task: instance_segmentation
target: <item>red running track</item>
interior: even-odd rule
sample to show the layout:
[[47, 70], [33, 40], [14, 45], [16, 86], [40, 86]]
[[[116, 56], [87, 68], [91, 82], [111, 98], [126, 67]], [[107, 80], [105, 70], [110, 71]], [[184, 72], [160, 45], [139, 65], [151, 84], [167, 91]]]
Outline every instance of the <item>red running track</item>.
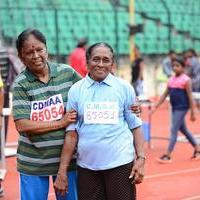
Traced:
[[[146, 162], [146, 169], [145, 178], [143, 183], [137, 186], [137, 192], [138, 200], [200, 200], [200, 161], [191, 161], [193, 150], [189, 143], [177, 142], [173, 155], [173, 162], [170, 164], [161, 164], [157, 163], [156, 158], [160, 156], [164, 152], [168, 144], [168, 140], [164, 139], [153, 139], [156, 137], [163, 138], [167, 138], [169, 134], [169, 115], [167, 103], [160, 107], [152, 117], [152, 127], [151, 134], [152, 138], [151, 142], [152, 148], [148, 148], [146, 145], [146, 153], [148, 158]], [[16, 157], [11, 157], [6, 159], [7, 169], [7, 174], [3, 183], [3, 186], [5, 191], [5, 195], [1, 200], [19, 200], [19, 184], [18, 177], [16, 169]], [[189, 116], [187, 116], [187, 123], [189, 128], [196, 136], [200, 136], [200, 128], [199, 124], [200, 120], [200, 112], [197, 112], [197, 119], [194, 123], [189, 121]], [[17, 141], [18, 134], [17, 133], [12, 119], [10, 119], [9, 125], [8, 142], [13, 142]], [[147, 122], [148, 116], [148, 108], [143, 108], [142, 118]], [[49, 200], [55, 199], [52, 187], [51, 185]]]

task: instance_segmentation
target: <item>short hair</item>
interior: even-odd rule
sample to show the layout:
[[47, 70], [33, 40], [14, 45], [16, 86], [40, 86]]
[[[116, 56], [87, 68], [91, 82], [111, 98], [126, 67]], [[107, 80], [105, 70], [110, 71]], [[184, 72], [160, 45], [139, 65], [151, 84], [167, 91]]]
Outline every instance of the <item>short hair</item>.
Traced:
[[177, 53], [173, 50], [169, 50], [168, 55], [175, 54]]
[[25, 29], [24, 31], [20, 33], [16, 41], [16, 46], [18, 53], [21, 53], [21, 51], [23, 47], [24, 43], [28, 38], [31, 34], [32, 35], [38, 40], [44, 44], [45, 44], [46, 47], [46, 38], [43, 33], [42, 34], [39, 30], [35, 29]]
[[77, 47], [81, 48], [85, 46], [86, 44], [87, 46], [88, 40], [87, 38], [82, 38], [78, 41], [77, 46]]
[[112, 54], [114, 56], [112, 58], [114, 62], [114, 60], [115, 56], [113, 48], [108, 44], [104, 42], [98, 42], [100, 43], [96, 43], [92, 45], [87, 49], [86, 54], [86, 58], [87, 62], [88, 62], [91, 56], [92, 52], [96, 47], [103, 46], [108, 48]]

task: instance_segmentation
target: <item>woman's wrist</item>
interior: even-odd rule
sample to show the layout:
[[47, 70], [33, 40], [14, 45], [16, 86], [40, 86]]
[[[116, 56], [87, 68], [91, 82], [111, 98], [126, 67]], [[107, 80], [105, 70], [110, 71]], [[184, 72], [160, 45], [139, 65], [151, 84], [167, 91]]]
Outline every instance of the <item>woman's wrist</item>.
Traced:
[[139, 160], [140, 159], [145, 161], [146, 160], [146, 156], [144, 155], [138, 155], [136, 159], [137, 160]]
[[58, 175], [66, 175], [69, 165], [64, 165], [60, 166], [60, 167], [58, 171]]

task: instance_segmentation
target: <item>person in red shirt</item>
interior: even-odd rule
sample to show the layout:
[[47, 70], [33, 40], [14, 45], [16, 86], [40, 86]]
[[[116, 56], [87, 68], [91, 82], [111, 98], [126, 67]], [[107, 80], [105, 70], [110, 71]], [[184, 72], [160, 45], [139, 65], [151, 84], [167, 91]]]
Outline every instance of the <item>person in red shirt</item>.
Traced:
[[68, 62], [70, 66], [72, 66], [75, 70], [77, 72], [83, 77], [85, 77], [87, 73], [86, 57], [85, 54], [88, 41], [87, 38], [83, 38], [79, 40], [76, 47], [71, 53], [68, 58]]

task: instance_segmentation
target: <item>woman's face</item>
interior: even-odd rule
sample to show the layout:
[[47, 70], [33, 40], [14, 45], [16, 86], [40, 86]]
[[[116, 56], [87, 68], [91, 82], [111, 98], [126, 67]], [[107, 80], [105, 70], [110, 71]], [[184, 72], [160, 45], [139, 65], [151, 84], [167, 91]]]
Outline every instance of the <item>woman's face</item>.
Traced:
[[105, 46], [101, 45], [103, 46], [100, 46], [94, 47], [91, 53], [91, 55], [88, 61], [88, 70], [91, 78], [96, 81], [100, 82], [104, 80], [111, 71], [114, 63], [113, 62], [113, 55], [109, 48]]
[[177, 75], [178, 75], [184, 72], [184, 68], [179, 62], [175, 61], [173, 61], [172, 65], [174, 73]]
[[47, 62], [48, 55], [47, 50], [45, 44], [36, 39], [34, 35], [30, 35], [26, 41], [24, 42], [20, 53], [19, 54], [20, 59], [21, 59], [24, 64], [29, 70], [35, 74], [37, 74], [41, 72], [45, 69]]

